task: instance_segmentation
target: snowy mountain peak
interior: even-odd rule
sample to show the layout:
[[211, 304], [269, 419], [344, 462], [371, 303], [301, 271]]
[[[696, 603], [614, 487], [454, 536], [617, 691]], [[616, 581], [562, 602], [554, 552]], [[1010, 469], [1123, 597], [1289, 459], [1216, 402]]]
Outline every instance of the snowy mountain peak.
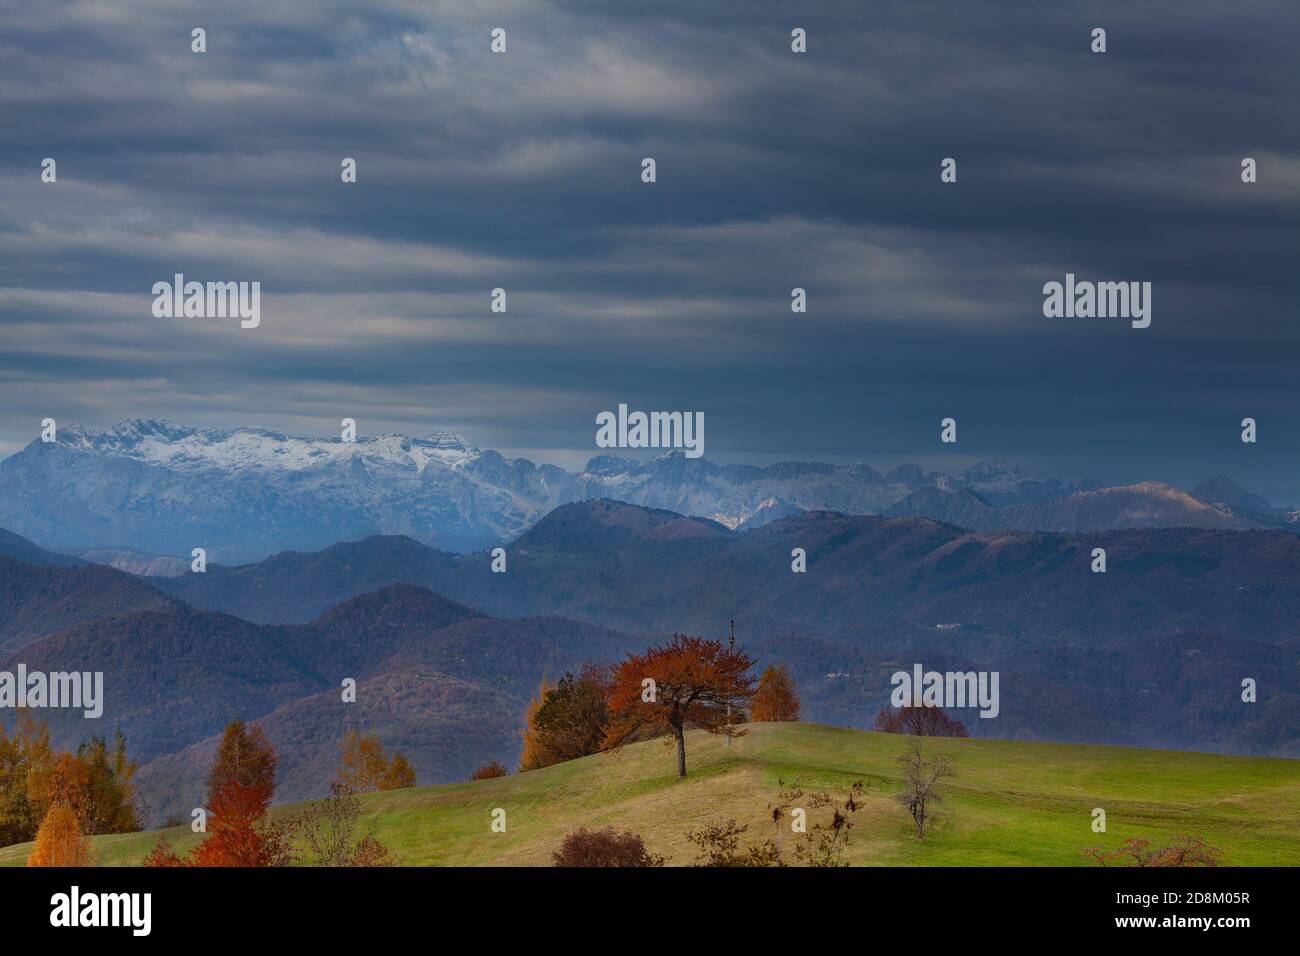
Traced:
[[962, 480], [968, 482], [1015, 481], [1024, 480], [1030, 476], [1017, 466], [1001, 460], [993, 460], [975, 464], [961, 473]]
[[193, 433], [193, 429], [185, 428], [165, 419], [133, 419], [124, 420], [105, 430], [96, 432], [77, 423], [61, 424], [58, 431], [59, 441], [75, 447], [87, 447], [99, 449], [110, 449], [116, 447], [132, 447], [151, 440], [174, 441]]
[[480, 450], [458, 434], [444, 431], [438, 431], [428, 435], [422, 441], [432, 446], [440, 449], [478, 453]]
[[1076, 489], [1056, 478], [1043, 478], [1030, 474], [1019, 467], [1001, 460], [993, 460], [979, 463], [961, 472], [959, 483], [996, 506], [1023, 501], [1040, 500], [1059, 497]]
[[128, 419], [98, 433], [74, 424], [59, 430], [59, 443], [65, 447], [102, 456], [124, 458], [191, 472], [218, 469], [237, 469], [256, 472], [289, 472], [330, 467], [359, 457], [369, 464], [395, 466], [421, 472], [432, 462], [445, 467], [463, 467], [480, 457], [482, 452], [459, 435], [440, 431], [416, 440], [400, 434], [358, 435], [356, 442], [342, 442], [341, 438], [297, 437], [260, 428], [244, 427], [229, 430], [188, 428], [163, 419]]

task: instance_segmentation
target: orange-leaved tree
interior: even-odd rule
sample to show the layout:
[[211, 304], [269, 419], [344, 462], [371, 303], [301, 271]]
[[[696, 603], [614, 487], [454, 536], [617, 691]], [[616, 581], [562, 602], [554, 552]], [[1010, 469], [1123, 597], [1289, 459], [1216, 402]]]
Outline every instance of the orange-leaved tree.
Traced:
[[230, 784], [235, 784], [263, 795], [262, 804], [269, 804], [274, 790], [274, 781], [277, 759], [273, 748], [260, 727], [248, 727], [239, 720], [229, 723], [225, 729], [209, 774], [208, 787], [209, 802], [213, 800]]
[[277, 760], [273, 748], [259, 727], [248, 728], [239, 720], [226, 727], [209, 775], [208, 836], [191, 853], [192, 866], [281, 866], [290, 863], [291, 849], [288, 830], [269, 819], [268, 810], [274, 791], [274, 777]]
[[725, 642], [679, 634], [666, 644], [653, 647], [639, 655], [631, 654], [614, 668], [608, 699], [609, 722], [604, 741], [605, 747], [615, 747], [644, 735], [670, 730], [676, 740], [678, 777], [686, 776], [685, 729], [696, 728], [731, 737], [744, 734], [732, 722], [741, 718], [743, 708], [753, 696], [754, 680], [746, 675], [753, 663], [747, 655], [728, 648]]
[[290, 835], [285, 828], [269, 819], [263, 792], [259, 788], [231, 782], [223, 786], [209, 801], [208, 836], [192, 852], [193, 865], [203, 867], [256, 867], [287, 866], [291, 861]]
[[75, 813], [81, 832], [86, 835], [138, 831], [132, 778], [137, 766], [126, 758], [125, 741], [119, 733], [112, 749], [102, 738], [94, 737], [78, 746], [75, 752], [57, 749], [50, 744], [48, 726], [23, 713], [14, 724], [11, 737], [0, 726], [0, 846], [33, 840], [42, 821], [53, 805], [65, 804]]
[[26, 862], [29, 867], [62, 867], [91, 865], [93, 861], [92, 852], [88, 840], [82, 835], [76, 813], [67, 803], [59, 803], [50, 807], [38, 830], [34, 847]]
[[555, 687], [542, 676], [537, 693], [530, 700], [524, 713], [523, 744], [518, 770], [522, 773], [559, 763], [561, 758], [553, 752], [550, 743], [536, 726], [537, 716], [547, 696]]
[[402, 754], [396, 753], [380, 781], [378, 790], [385, 791], [415, 787], [417, 782], [414, 769]]
[[762, 673], [751, 705], [750, 718], [754, 722], [777, 721], [797, 721], [799, 717], [800, 703], [793, 681], [789, 675], [785, 665], [773, 666], [769, 665]]
[[70, 809], [77, 817], [78, 826], [86, 833], [88, 812], [83, 799], [92, 795], [89, 768], [71, 752], [50, 752], [46, 759], [34, 761], [27, 775], [27, 794], [35, 819], [43, 821], [51, 809], [60, 806]]
[[399, 753], [395, 755], [390, 763], [387, 753], [376, 735], [362, 736], [354, 730], [348, 732], [340, 743], [340, 760], [336, 781], [350, 793], [357, 794], [411, 787], [416, 783], [414, 771], [407, 760]]

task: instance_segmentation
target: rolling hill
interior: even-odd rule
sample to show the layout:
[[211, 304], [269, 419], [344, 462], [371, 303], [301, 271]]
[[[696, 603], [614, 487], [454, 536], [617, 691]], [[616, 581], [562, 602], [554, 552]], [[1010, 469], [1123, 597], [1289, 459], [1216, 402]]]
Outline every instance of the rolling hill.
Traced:
[[[689, 776], [679, 781], [663, 741], [651, 741], [518, 776], [362, 796], [363, 813], [378, 837], [405, 865], [545, 865], [565, 834], [579, 827], [629, 829], [642, 835], [649, 849], [676, 864], [692, 863], [696, 856], [684, 833], [731, 817], [750, 828], [745, 838], [793, 840], [787, 823], [775, 826], [769, 809], [784, 781], [809, 789], [842, 788], [859, 778], [867, 784], [863, 807], [856, 817], [846, 861], [860, 865], [1088, 865], [1083, 854], [1088, 847], [1113, 848], [1128, 836], [1166, 840], [1186, 833], [1219, 848], [1227, 865], [1300, 865], [1300, 762], [1119, 748], [968, 739], [925, 739], [926, 753], [946, 755], [955, 770], [937, 823], [924, 843], [912, 838], [909, 818], [893, 798], [900, 786], [897, 758], [912, 738], [798, 723], [752, 725], [731, 747], [698, 731], [688, 734]], [[157, 832], [92, 838], [102, 865], [137, 865], [156, 841]], [[0, 865], [22, 865], [31, 847], [27, 844], [0, 849]], [[186, 826], [164, 831], [182, 853], [199, 839]], [[1095, 835], [1090, 828], [1095, 806], [1107, 810], [1107, 833]], [[489, 832], [491, 810], [506, 809], [507, 832]], [[285, 805], [274, 812], [285, 819], [300, 813], [303, 805]]]

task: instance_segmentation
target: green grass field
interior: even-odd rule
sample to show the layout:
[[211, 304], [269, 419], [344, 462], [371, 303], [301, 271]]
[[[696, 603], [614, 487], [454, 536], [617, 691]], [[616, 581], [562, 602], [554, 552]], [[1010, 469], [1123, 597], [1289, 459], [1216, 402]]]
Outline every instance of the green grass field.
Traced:
[[[857, 814], [846, 861], [861, 865], [1089, 865], [1082, 852], [1090, 846], [1113, 847], [1129, 836], [1163, 840], [1182, 833], [1201, 838], [1221, 850], [1228, 865], [1300, 865], [1300, 761], [1108, 747], [986, 740], [925, 739], [926, 753], [946, 755], [957, 774], [948, 782], [941, 817], [924, 843], [913, 839], [909, 817], [893, 798], [900, 785], [896, 758], [913, 738], [801, 723], [750, 725], [748, 735], [728, 745], [699, 731], [688, 736], [688, 778], [676, 779], [672, 749], [658, 740], [521, 775], [363, 796], [363, 812], [380, 840], [406, 865], [545, 865], [565, 834], [581, 826], [627, 828], [642, 835], [648, 848], [676, 865], [696, 859], [685, 831], [733, 817], [749, 826], [748, 837], [791, 842], [788, 822], [773, 824], [769, 808], [783, 780], [809, 788], [843, 789], [856, 778], [868, 784], [864, 806]], [[137, 865], [157, 840], [157, 831], [93, 838], [100, 863], [107, 865]], [[27, 844], [0, 849], [0, 865], [23, 865], [31, 847]], [[183, 827], [164, 831], [179, 853], [200, 839]], [[1106, 809], [1108, 832], [1092, 833], [1092, 808]], [[506, 809], [507, 833], [491, 833], [491, 812]], [[276, 808], [277, 815], [294, 815], [302, 804]]]

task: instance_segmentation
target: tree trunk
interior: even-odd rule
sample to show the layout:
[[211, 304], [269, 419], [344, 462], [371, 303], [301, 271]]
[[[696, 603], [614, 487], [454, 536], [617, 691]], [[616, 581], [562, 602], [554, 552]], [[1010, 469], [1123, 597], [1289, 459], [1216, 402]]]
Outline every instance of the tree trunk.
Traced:
[[686, 777], [686, 764], [684, 740], [684, 728], [681, 726], [674, 726], [674, 732], [676, 739], [677, 751], [678, 773], [679, 777]]

